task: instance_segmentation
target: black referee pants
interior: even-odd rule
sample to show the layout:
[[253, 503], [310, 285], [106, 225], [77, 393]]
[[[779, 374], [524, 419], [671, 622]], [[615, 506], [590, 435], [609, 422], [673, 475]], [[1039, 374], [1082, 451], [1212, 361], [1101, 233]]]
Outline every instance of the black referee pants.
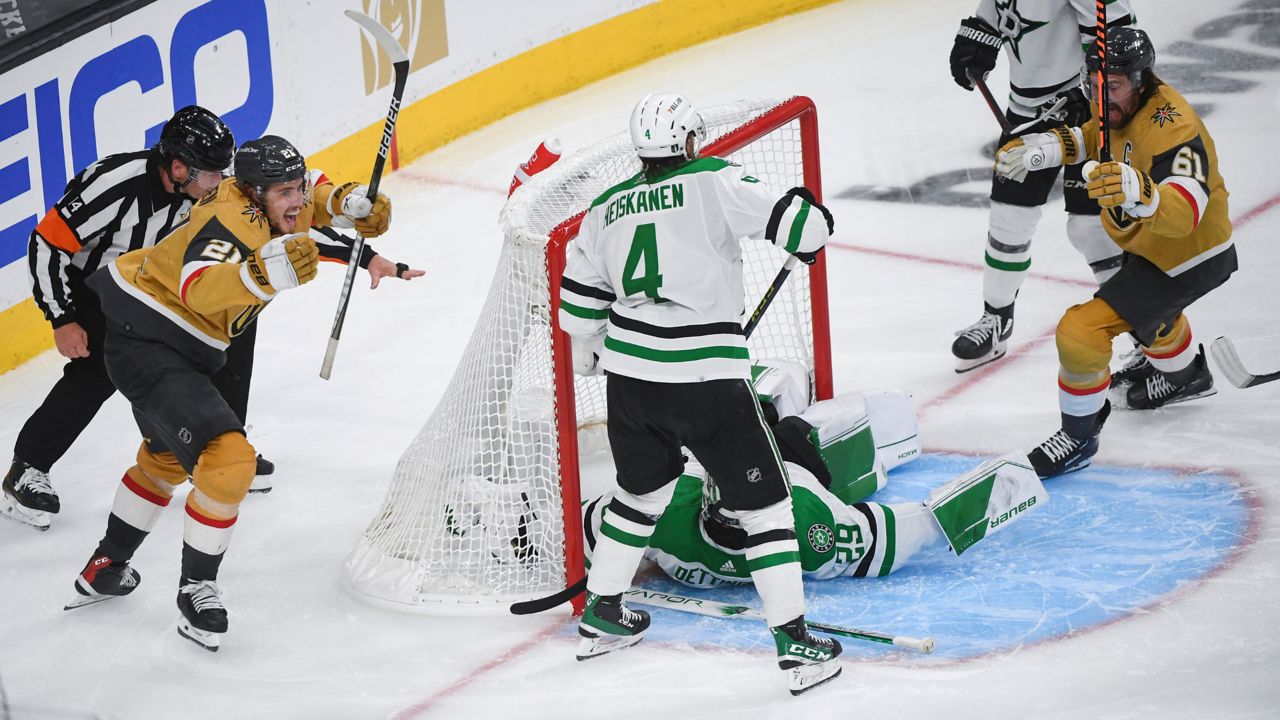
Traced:
[[[71, 293], [76, 309], [75, 321], [79, 323], [88, 336], [89, 357], [69, 360], [64, 367], [62, 376], [19, 431], [14, 449], [14, 457], [46, 473], [61, 459], [92, 420], [101, 407], [116, 391], [104, 364], [103, 342], [105, 335], [105, 320], [95, 294], [80, 281], [72, 280], [70, 284]], [[228, 349], [226, 363], [213, 377], [214, 384], [243, 425], [246, 419], [257, 326], [256, 321], [242, 334], [233, 339]]]

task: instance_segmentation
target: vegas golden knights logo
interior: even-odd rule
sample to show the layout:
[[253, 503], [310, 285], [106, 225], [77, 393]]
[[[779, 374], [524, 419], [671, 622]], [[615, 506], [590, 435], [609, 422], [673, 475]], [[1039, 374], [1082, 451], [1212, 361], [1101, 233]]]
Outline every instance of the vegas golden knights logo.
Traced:
[[[444, 0], [362, 0], [364, 12], [388, 29], [410, 56], [410, 73], [448, 56]], [[366, 94], [372, 94], [379, 89], [390, 85], [394, 76], [391, 62], [368, 35], [362, 32], [361, 39]]]

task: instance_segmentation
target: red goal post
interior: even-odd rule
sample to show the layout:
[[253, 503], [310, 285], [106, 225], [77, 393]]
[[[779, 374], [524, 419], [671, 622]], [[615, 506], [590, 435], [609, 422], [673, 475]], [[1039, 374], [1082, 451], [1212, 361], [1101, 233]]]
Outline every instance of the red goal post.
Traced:
[[[593, 198], [639, 171], [640, 164], [625, 130], [570, 155], [518, 188], [501, 212], [504, 245], [480, 319], [441, 400], [397, 464], [385, 501], [345, 561], [344, 583], [362, 599], [388, 608], [436, 614], [502, 614], [511, 603], [547, 596], [583, 576], [581, 439], [598, 447], [605, 428], [604, 377], [581, 378], [573, 375], [569, 336], [560, 331], [557, 314], [566, 249]], [[795, 97], [784, 101], [750, 100], [702, 109], [709, 140], [702, 152], [737, 162], [780, 194], [801, 183], [822, 200], [816, 108], [809, 98]], [[809, 374], [811, 400], [831, 398], [832, 385], [825, 259], [822, 253], [815, 264], [793, 271], [749, 340], [753, 360], [780, 360], [802, 365]], [[764, 240], [743, 239], [744, 306], [751, 311], [788, 256]]]
[[[767, 112], [727, 133], [704, 147], [700, 154], [705, 156], [728, 157], [760, 138], [790, 123], [798, 123], [804, 183], [819, 203], [823, 202], [816, 107], [809, 97], [797, 96], [783, 102]], [[813, 388], [815, 399], [831, 399], [833, 393], [825, 253], [820, 253], [815, 263], [808, 268], [810, 300], [813, 322]], [[577, 420], [571, 352], [570, 336], [560, 330], [557, 312], [552, 314], [554, 366], [556, 370], [557, 423], [561, 442], [561, 457], [578, 457]], [[581, 481], [577, 462], [562, 463], [562, 494], [565, 522], [565, 573], [570, 585], [585, 574], [581, 505]], [[560, 305], [560, 280], [565, 267], [565, 255], [569, 242], [576, 237], [585, 214], [584, 210], [553, 229], [548, 246], [548, 262], [553, 308]], [[583, 599], [580, 595], [572, 601], [575, 612], [582, 610]]]

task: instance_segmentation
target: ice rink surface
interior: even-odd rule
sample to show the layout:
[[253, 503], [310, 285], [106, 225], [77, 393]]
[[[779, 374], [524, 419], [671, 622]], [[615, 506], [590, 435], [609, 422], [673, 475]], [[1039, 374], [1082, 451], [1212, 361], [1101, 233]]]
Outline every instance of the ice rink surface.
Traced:
[[[115, 487], [137, 448], [137, 435], [126, 402], [114, 397], [52, 474], [64, 508], [47, 534], [0, 523], [0, 676], [10, 717], [212, 718], [653, 717], [1280, 718], [1280, 512], [1280, 383], [1237, 391], [1219, 375], [1217, 396], [1157, 411], [1112, 413], [1094, 469], [1049, 483], [1050, 504], [958, 559], [939, 554], [886, 579], [817, 582], [809, 587], [811, 618], [939, 639], [939, 654], [926, 658], [851, 641], [843, 677], [801, 698], [789, 697], [761, 625], [656, 612], [651, 637], [634, 650], [586, 663], [575, 662], [573, 625], [566, 614], [458, 620], [402, 614], [369, 607], [340, 587], [341, 563], [382, 501], [396, 459], [435, 406], [477, 321], [502, 240], [495, 221], [513, 170], [546, 135], [559, 135], [570, 151], [623, 128], [633, 102], [648, 91], [675, 89], [704, 106], [747, 97], [811, 96], [819, 106], [824, 192], [838, 225], [828, 256], [836, 392], [901, 387], [914, 397], [928, 456], [892, 474], [886, 498], [909, 498], [981, 459], [1036, 445], [1058, 424], [1052, 330], [1065, 307], [1089, 297], [1091, 276], [1065, 238], [1065, 217], [1052, 199], [1035, 239], [1032, 272], [1022, 290], [1009, 357], [983, 370], [956, 376], [948, 350], [953, 332], [978, 318], [989, 148], [997, 128], [979, 97], [954, 87], [946, 64], [956, 23], [973, 11], [973, 0], [851, 1], [833, 5], [676, 53], [486, 127], [386, 177], [382, 188], [395, 199], [394, 229], [374, 247], [429, 273], [424, 279], [356, 291], [331, 382], [317, 377], [342, 276], [330, 266], [308, 287], [283, 295], [261, 319], [249, 439], [278, 466], [273, 493], [247, 499], [222, 574], [232, 626], [218, 655], [201, 652], [174, 632], [182, 512], [170, 509], [133, 561], [145, 580], [131, 597], [64, 614], [73, 580], [102, 534]], [[1269, 372], [1280, 365], [1280, 181], [1273, 175], [1280, 142], [1280, 1], [1134, 0], [1140, 21], [1157, 45], [1157, 71], [1206, 113], [1230, 196], [1241, 270], [1188, 312], [1197, 342], [1234, 336], [1247, 366]], [[62, 359], [51, 351], [0, 378], [0, 447], [6, 448], [60, 372]], [[1003, 60], [990, 84], [1006, 87]], [[722, 599], [754, 601], [745, 590]]]

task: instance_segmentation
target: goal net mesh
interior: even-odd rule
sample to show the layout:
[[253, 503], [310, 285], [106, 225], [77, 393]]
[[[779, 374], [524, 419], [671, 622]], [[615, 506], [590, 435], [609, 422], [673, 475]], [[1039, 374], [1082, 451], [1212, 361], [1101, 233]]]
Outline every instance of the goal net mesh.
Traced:
[[[442, 399], [397, 464], [385, 501], [346, 560], [345, 582], [366, 600], [400, 609], [447, 613], [499, 612], [512, 602], [540, 597], [564, 588], [567, 580], [566, 525], [580, 533], [579, 522], [566, 523], [565, 508], [578, 505], [577, 454], [561, 453], [560, 421], [568, 408], [557, 407], [556, 377], [553, 359], [553, 284], [554, 253], [563, 253], [563, 239], [576, 231], [575, 219], [606, 189], [640, 172], [640, 164], [625, 130], [563, 159], [519, 188], [500, 214], [505, 241], [480, 319]], [[779, 102], [752, 100], [702, 110], [708, 133], [704, 151], [738, 163], [779, 193], [806, 182], [799, 120], [769, 121]], [[788, 360], [814, 371], [813, 315], [810, 308], [809, 271], [800, 265], [780, 291], [749, 341], [753, 359]], [[743, 239], [744, 305], [749, 316], [785, 261], [785, 253], [761, 239]], [[606, 416], [604, 377], [577, 377], [571, 389], [578, 431], [601, 433]], [[564, 488], [560, 479], [571, 475], [575, 481]]]

